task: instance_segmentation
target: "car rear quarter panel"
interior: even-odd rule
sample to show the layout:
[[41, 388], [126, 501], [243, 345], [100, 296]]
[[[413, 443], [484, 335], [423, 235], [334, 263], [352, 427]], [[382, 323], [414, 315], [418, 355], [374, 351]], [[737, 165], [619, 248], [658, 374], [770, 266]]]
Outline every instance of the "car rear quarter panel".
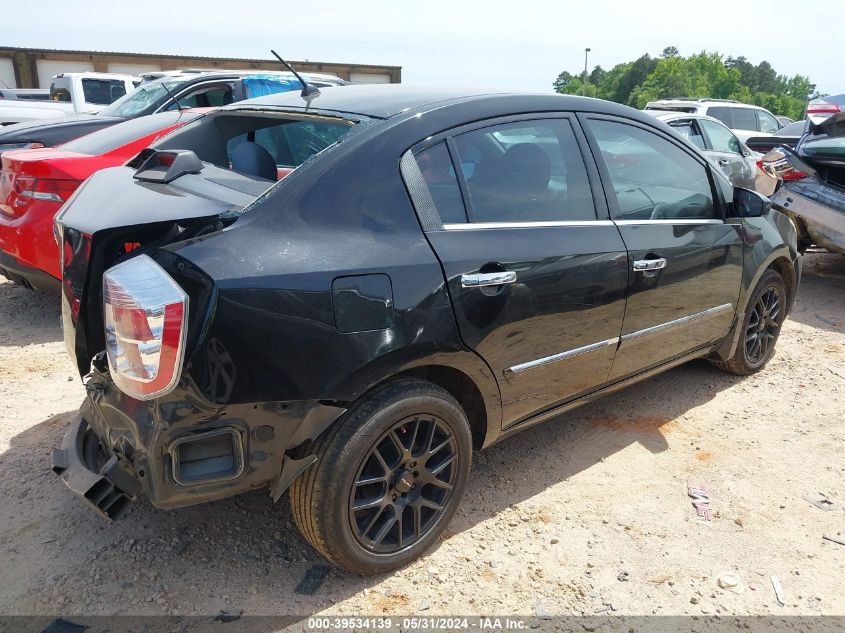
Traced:
[[[230, 403], [310, 400], [349, 403], [388, 378], [420, 366], [440, 365], [459, 370], [474, 382], [488, 407], [487, 420], [497, 428], [500, 424], [498, 387], [485, 363], [461, 343], [441, 268], [420, 227], [399, 173], [400, 149], [378, 137], [326, 157], [286, 177], [271, 194], [227, 230], [169, 248], [211, 277], [217, 292], [203, 334], [186, 368], [194, 382], [213, 400]], [[389, 317], [383, 328], [354, 330], [338, 326], [337, 295], [333, 294], [333, 283], [361, 276], [372, 279], [383, 274], [389, 278], [389, 297], [368, 297], [389, 307]], [[227, 359], [227, 378], [220, 382], [221, 357]]]

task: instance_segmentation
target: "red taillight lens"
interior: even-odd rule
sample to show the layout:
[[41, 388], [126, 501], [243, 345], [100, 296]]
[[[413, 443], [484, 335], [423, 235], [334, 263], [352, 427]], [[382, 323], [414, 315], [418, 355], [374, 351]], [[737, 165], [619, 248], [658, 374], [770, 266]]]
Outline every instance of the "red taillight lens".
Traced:
[[81, 183], [75, 180], [40, 179], [29, 176], [17, 176], [14, 181], [14, 195], [9, 197], [6, 204], [2, 204], [2, 211], [9, 215], [17, 217], [23, 214], [34, 200], [47, 201], [63, 204], [78, 187]]
[[794, 181], [807, 177], [807, 174], [796, 169], [790, 164], [785, 155], [781, 150], [775, 149], [764, 155], [762, 159], [758, 161], [758, 165], [762, 171], [771, 177], [784, 181]]
[[107, 270], [103, 277], [104, 320], [108, 361], [113, 380], [119, 389], [131, 397], [141, 400], [149, 400], [170, 392], [178, 381], [183, 359], [187, 326], [188, 297], [166, 272], [146, 255], [141, 255]]
[[44, 200], [62, 203], [79, 187], [80, 181], [70, 180], [38, 179], [27, 177], [19, 177], [15, 182], [16, 189], [22, 197], [27, 197], [36, 200]]
[[836, 104], [823, 101], [816, 101], [808, 103], [807, 114], [832, 114], [840, 112], [840, 107]]

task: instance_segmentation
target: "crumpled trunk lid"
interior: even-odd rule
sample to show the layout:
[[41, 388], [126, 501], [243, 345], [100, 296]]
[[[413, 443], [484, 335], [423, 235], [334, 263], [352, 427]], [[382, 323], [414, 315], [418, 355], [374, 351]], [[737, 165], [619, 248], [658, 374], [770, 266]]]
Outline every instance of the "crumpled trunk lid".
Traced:
[[164, 246], [223, 228], [237, 218], [240, 211], [257, 197], [248, 183], [241, 183], [239, 190], [211, 182], [208, 177], [240, 178], [233, 172], [207, 165], [200, 174], [188, 176], [168, 184], [140, 183], [133, 178], [135, 170], [127, 167], [105, 169], [92, 176], [65, 205], [56, 217], [56, 234], [60, 244], [62, 260], [62, 320], [65, 343], [81, 377], [89, 372], [91, 358], [104, 348], [102, 316], [102, 276], [104, 271], [126, 258], [142, 253], [151, 253]]

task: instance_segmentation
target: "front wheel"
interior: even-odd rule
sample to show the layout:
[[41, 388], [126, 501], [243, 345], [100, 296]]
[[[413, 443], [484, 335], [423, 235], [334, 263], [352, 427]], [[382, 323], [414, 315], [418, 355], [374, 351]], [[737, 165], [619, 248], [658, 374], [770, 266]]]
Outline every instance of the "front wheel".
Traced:
[[309, 543], [328, 559], [346, 570], [360, 574], [383, 573], [403, 566], [423, 553], [437, 538], [451, 519], [461, 499], [470, 468], [472, 445], [470, 429], [464, 411], [449, 393], [433, 384], [416, 380], [401, 380], [379, 389], [354, 406], [317, 444], [318, 462], [291, 485], [290, 498], [295, 523]]
[[729, 360], [713, 363], [718, 367], [728, 372], [738, 375], [749, 375], [761, 369], [771, 358], [780, 333], [781, 327], [786, 315], [787, 297], [785, 284], [780, 274], [770, 269], [765, 272], [752, 293], [746, 311], [738, 344], [733, 356]]

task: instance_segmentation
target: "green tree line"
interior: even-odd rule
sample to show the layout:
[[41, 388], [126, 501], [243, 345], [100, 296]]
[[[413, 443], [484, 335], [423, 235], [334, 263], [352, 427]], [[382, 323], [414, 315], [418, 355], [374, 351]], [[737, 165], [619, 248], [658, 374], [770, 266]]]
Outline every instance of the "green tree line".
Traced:
[[807, 76], [797, 75], [790, 77], [778, 74], [768, 61], [763, 61], [755, 66], [744, 57], [724, 57], [716, 52], [711, 53], [706, 51], [686, 57], [680, 55], [675, 47], [671, 46], [664, 49], [660, 57], [650, 57], [647, 53], [634, 61], [618, 64], [608, 71], [597, 65], [588, 75], [563, 71], [552, 84], [558, 93], [583, 95], [606, 99], [641, 109], [650, 101], [663, 98], [679, 97], [733, 99], [742, 102], [761, 106], [778, 115], [785, 115], [795, 119], [803, 118], [807, 100], [817, 97], [816, 87]]

